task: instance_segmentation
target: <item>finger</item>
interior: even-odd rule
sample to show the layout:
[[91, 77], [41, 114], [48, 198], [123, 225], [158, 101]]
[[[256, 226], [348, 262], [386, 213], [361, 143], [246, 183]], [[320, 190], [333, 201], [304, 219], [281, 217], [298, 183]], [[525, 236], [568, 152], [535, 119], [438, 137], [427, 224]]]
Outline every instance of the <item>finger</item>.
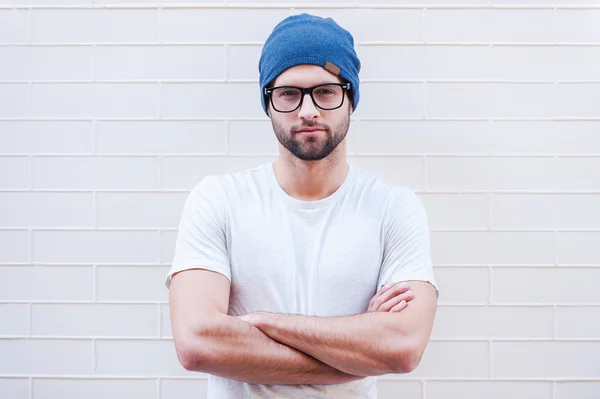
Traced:
[[411, 290], [406, 292], [398, 295], [392, 298], [388, 301], [382, 304], [380, 307], [376, 309], [376, 311], [381, 312], [387, 312], [391, 310], [394, 306], [398, 305], [401, 301], [408, 302], [411, 298], [412, 300], [412, 294]]
[[407, 307], [407, 302], [403, 300], [401, 302], [390, 309], [390, 312], [399, 312], [403, 310]]
[[385, 292], [377, 297], [374, 302], [372, 308], [376, 310], [384, 303], [388, 301], [392, 298], [405, 292], [410, 288], [404, 282], [396, 284]]
[[379, 296], [387, 291], [394, 286], [394, 283], [389, 283], [385, 285], [382, 285], [378, 291], [371, 299], [369, 303], [368, 310], [366, 311], [373, 311], [375, 302]]

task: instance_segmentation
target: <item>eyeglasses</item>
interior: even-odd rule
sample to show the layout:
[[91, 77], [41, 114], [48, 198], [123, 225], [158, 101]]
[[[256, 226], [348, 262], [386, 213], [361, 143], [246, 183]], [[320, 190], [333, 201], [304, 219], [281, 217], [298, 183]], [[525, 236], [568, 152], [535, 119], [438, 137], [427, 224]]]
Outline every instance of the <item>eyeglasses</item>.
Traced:
[[309, 94], [315, 106], [323, 110], [332, 110], [342, 107], [346, 92], [351, 88], [351, 83], [327, 83], [307, 88], [303, 88], [291, 86], [282, 86], [264, 89], [264, 94], [270, 98], [271, 105], [277, 112], [286, 113], [294, 112], [301, 107], [305, 95]]

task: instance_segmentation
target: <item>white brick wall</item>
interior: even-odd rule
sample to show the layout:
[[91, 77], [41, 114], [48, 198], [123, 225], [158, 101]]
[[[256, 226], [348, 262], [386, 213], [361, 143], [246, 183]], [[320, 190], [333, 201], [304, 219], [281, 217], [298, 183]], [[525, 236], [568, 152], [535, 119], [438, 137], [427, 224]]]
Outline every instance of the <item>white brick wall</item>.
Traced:
[[441, 287], [440, 307], [430, 344], [418, 369], [409, 375], [380, 377], [380, 397], [415, 399], [600, 399], [600, 121], [600, 0], [477, 0], [451, 1], [331, 0], [307, 5], [283, 0], [256, 2], [125, 0], [0, 0], [0, 325], [0, 397], [9, 399], [132, 398], [180, 399], [205, 397], [206, 375], [187, 372], [177, 363], [172, 343], [164, 277], [171, 261], [181, 206], [189, 189], [206, 174], [235, 172], [275, 158], [277, 146], [268, 121], [261, 110], [257, 87], [257, 65], [262, 43], [276, 22], [288, 15], [305, 11], [335, 18], [354, 34], [363, 69], [362, 101], [353, 118], [348, 146], [351, 162], [362, 169], [416, 190], [429, 212], [436, 275]]

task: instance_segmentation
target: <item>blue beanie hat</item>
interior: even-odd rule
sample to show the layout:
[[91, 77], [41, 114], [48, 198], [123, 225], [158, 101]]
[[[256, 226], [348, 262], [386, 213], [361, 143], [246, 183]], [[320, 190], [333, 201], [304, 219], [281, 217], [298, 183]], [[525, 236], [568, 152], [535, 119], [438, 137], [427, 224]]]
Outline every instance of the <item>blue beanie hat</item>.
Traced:
[[267, 113], [267, 105], [265, 100], [264, 89], [271, 83], [284, 71], [294, 66], [302, 64], [311, 64], [321, 66], [330, 72], [351, 83], [350, 92], [353, 103], [353, 110], [356, 110], [359, 100], [359, 73], [361, 65], [354, 48], [354, 41], [352, 35], [338, 24], [331, 18], [324, 18], [303, 13], [303, 14], [287, 17], [276, 26], [266, 41], [262, 51], [259, 63], [259, 67], [261, 98], [263, 108]]

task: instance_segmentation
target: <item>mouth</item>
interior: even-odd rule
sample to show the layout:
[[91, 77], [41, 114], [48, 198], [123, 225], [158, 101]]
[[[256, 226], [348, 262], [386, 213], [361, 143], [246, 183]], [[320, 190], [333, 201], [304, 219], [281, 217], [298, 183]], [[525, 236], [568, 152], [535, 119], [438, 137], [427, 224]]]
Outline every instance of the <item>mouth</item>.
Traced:
[[299, 130], [295, 133], [299, 134], [306, 135], [315, 135], [325, 130], [321, 129], [315, 128], [306, 128], [304, 129]]

